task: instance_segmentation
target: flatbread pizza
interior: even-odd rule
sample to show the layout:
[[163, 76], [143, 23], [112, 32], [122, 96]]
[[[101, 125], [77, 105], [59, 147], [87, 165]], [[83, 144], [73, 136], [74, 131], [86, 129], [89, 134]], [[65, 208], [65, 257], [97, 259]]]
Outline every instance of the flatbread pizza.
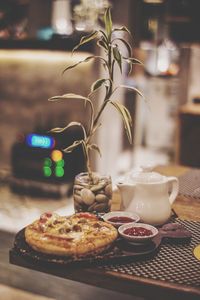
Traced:
[[25, 241], [35, 250], [43, 253], [74, 257], [82, 257], [90, 255], [94, 255], [102, 252], [109, 248], [118, 237], [118, 233], [115, 227], [108, 223], [99, 220], [95, 215], [88, 213], [78, 213], [69, 217], [61, 216], [55, 213], [45, 213], [41, 215], [40, 219], [27, 226], [25, 230]]

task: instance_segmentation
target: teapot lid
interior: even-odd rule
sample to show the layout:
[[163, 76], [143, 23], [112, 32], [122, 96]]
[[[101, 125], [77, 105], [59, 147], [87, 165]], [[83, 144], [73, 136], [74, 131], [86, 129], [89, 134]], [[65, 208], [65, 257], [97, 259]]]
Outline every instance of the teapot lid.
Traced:
[[126, 176], [126, 181], [127, 179], [128, 183], [158, 183], [164, 181], [164, 176], [156, 172], [150, 171], [150, 168], [148, 167], [141, 167], [140, 169], [134, 170], [127, 175], [129, 176]]

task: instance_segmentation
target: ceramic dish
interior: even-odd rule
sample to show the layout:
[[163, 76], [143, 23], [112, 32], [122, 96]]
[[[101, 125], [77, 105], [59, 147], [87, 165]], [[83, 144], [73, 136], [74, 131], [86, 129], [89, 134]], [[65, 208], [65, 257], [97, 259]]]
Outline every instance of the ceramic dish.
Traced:
[[134, 243], [143, 243], [151, 241], [158, 233], [158, 229], [155, 227], [151, 225], [142, 223], [128, 223], [130, 224], [125, 224], [120, 226], [118, 229], [118, 231], [121, 237], [122, 237], [128, 241]]
[[123, 211], [113, 211], [115, 212], [110, 212], [105, 214], [102, 216], [103, 220], [109, 223], [118, 228], [120, 226], [124, 224], [133, 223], [137, 222], [141, 219], [140, 218], [136, 213]]

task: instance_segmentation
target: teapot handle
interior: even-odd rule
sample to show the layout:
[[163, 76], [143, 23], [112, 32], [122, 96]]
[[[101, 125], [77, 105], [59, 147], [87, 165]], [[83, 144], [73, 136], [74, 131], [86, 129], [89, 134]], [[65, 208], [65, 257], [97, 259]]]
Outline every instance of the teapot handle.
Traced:
[[172, 190], [169, 197], [169, 201], [171, 205], [172, 205], [178, 194], [179, 190], [179, 185], [178, 178], [176, 177], [170, 176], [172, 177], [168, 177], [168, 182], [171, 182], [172, 184]]

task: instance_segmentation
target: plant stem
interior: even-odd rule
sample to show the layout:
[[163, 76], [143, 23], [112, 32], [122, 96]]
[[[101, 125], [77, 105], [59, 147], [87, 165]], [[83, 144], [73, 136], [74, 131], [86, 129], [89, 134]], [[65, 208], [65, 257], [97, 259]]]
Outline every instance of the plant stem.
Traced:
[[89, 140], [90, 140], [93, 129], [97, 124], [103, 112], [113, 93], [113, 83], [114, 65], [112, 55], [112, 50], [111, 39], [111, 35], [108, 39], [108, 45], [107, 43], [108, 48], [107, 59], [107, 68], [110, 81], [109, 79], [110, 87], [106, 90], [106, 94], [103, 102], [94, 120], [91, 125], [90, 132], [88, 136], [87, 141], [85, 145], [86, 159], [86, 165], [89, 178], [89, 180], [91, 183], [92, 185], [93, 181], [92, 172], [90, 167], [89, 156], [89, 147], [88, 149], [89, 144]]
[[94, 121], [94, 127], [96, 125], [105, 107], [107, 103], [106, 99], [105, 99], [96, 117]]
[[89, 179], [89, 183], [92, 184], [93, 184], [93, 180], [91, 168], [90, 167], [89, 155], [88, 151], [89, 153], [88, 143], [86, 142], [85, 144], [83, 141], [82, 146], [85, 156], [86, 160], [86, 167]]
[[89, 159], [88, 157], [86, 164], [88, 175], [89, 179], [89, 183], [93, 184], [93, 179], [92, 172], [90, 166]]
[[113, 93], [113, 77], [112, 60], [112, 48], [109, 40], [108, 47], [108, 66], [108, 70], [110, 82], [110, 86], [108, 92], [107, 92], [103, 103], [94, 121], [94, 126], [96, 125], [98, 121], [101, 116], [101, 115], [109, 100]]

